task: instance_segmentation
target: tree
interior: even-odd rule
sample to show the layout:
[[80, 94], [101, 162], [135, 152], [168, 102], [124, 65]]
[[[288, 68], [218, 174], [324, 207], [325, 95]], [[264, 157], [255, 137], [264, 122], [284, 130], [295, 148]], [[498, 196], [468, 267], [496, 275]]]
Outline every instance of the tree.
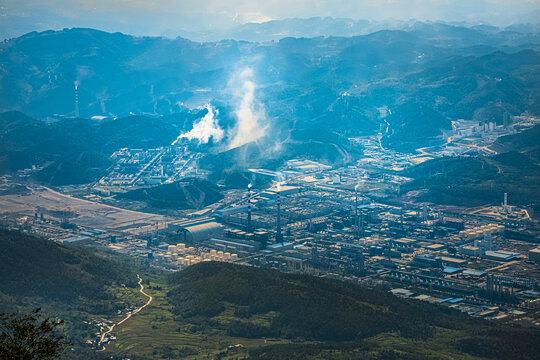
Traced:
[[28, 314], [12, 313], [8, 314], [4, 313], [0, 314], [0, 360], [15, 359], [19, 360], [41, 359], [39, 360], [58, 359], [69, 343], [64, 335], [58, 333], [57, 328], [63, 324], [63, 320], [52, 320], [48, 318], [40, 321], [38, 315], [42, 308], [37, 308]]

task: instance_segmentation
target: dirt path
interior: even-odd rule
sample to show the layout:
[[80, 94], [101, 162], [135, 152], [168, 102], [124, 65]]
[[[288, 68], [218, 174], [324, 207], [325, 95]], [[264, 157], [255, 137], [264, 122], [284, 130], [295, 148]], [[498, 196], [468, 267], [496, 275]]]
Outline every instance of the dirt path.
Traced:
[[[144, 287], [142, 284], [142, 278], [137, 274], [138, 279], [139, 279], [138, 283], [140, 287], [140, 288], [139, 292], [148, 298], [148, 300], [145, 304], [138, 308], [127, 314], [127, 316], [120, 321], [115, 324], [111, 325], [107, 331], [103, 333], [102, 334], [99, 342], [98, 343], [98, 347], [101, 346], [102, 342], [103, 342], [105, 337], [110, 333], [111, 333], [115, 326], [119, 326], [135, 314], [139, 312], [146, 307], [152, 302], [153, 298], [153, 297], [144, 292]], [[103, 347], [97, 351], [103, 351], [107, 348], [103, 345]]]

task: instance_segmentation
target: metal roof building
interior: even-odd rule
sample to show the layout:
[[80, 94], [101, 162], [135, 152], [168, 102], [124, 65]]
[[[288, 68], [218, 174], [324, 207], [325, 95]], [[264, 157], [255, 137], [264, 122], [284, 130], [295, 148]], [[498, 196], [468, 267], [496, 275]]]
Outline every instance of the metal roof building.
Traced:
[[222, 225], [216, 222], [209, 222], [205, 223], [187, 226], [183, 227], [180, 232], [183, 236], [183, 240], [186, 242], [199, 242], [209, 240], [213, 236], [219, 234], [223, 231]]

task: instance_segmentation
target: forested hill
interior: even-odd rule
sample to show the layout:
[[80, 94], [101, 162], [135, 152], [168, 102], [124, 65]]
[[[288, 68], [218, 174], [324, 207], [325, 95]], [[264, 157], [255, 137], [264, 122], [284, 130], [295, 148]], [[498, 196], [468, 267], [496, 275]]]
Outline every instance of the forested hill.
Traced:
[[95, 255], [62, 246], [51, 240], [42, 239], [16, 232], [0, 229], [0, 292], [1, 298], [0, 307], [5, 308], [23, 298], [43, 299], [40, 303], [51, 301], [74, 304], [82, 299], [92, 302], [103, 300], [109, 297], [105, 291], [105, 286], [114, 283], [132, 285], [136, 285], [136, 275], [133, 270]]
[[179, 135], [182, 129], [189, 127], [194, 120], [201, 116], [200, 111], [188, 112], [158, 118], [139, 116], [132, 116], [115, 120], [101, 121], [86, 119], [68, 119], [52, 122], [47, 122], [30, 118], [18, 111], [0, 113], [0, 173], [3, 174], [38, 165], [44, 168], [35, 175], [38, 180], [49, 185], [79, 184], [95, 181], [105, 174], [106, 168], [111, 165], [110, 154], [123, 147], [142, 148], [153, 148], [168, 145]]
[[505, 193], [511, 194], [511, 200], [512, 204], [531, 206], [537, 211], [540, 205], [540, 124], [520, 133], [499, 137], [491, 147], [500, 154], [488, 156], [468, 157], [448, 157], [431, 160], [404, 170], [402, 175], [411, 177], [416, 180], [404, 185], [400, 190], [405, 191], [429, 188], [430, 192], [418, 200], [445, 204], [468, 205], [476, 205], [489, 203], [496, 204], [501, 202]]
[[169, 301], [174, 307], [173, 311], [185, 321], [196, 323], [202, 329], [218, 328], [232, 336], [253, 338], [274, 337], [294, 340], [296, 344], [268, 346], [250, 352], [252, 357], [265, 359], [336, 358], [394, 358], [403, 359], [464, 358], [535, 359], [540, 349], [540, 331], [503, 326], [471, 318], [464, 314], [454, 310], [418, 301], [401, 299], [387, 293], [377, 292], [339, 281], [308, 276], [287, 274], [274, 271], [223, 263], [212, 262], [195, 265], [171, 276], [170, 281], [173, 288], [168, 294]]
[[179, 209], [198, 209], [218, 201], [224, 197], [217, 186], [209, 181], [192, 178], [185, 178], [181, 180], [173, 183], [160, 185], [152, 187], [133, 190], [116, 195], [117, 198], [132, 201], [144, 201], [153, 211], [158, 211], [162, 209]]

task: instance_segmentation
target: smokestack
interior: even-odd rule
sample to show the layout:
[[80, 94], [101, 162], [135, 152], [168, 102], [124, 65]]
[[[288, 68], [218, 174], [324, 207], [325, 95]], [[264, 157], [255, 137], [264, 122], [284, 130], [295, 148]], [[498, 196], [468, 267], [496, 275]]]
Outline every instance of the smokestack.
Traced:
[[252, 230], [252, 217], [251, 198], [251, 182], [248, 186], [248, 205], [247, 224], [247, 230], [250, 231]]
[[281, 229], [281, 225], [280, 216], [281, 216], [280, 209], [280, 192], [278, 189], [277, 196], [277, 226], [276, 239], [276, 243], [283, 243], [283, 237]]
[[359, 237], [360, 229], [360, 221], [358, 209], [358, 186], [355, 186], [355, 210], [356, 228], [357, 228], [356, 235], [357, 239]]
[[75, 117], [78, 118], [79, 118], [79, 106], [78, 89], [78, 84], [79, 83], [75, 82]]
[[504, 206], [506, 209], [507, 205], [507, 194], [505, 191], [504, 196]]
[[355, 188], [355, 215], [357, 219], [358, 217], [358, 191], [356, 186]]

